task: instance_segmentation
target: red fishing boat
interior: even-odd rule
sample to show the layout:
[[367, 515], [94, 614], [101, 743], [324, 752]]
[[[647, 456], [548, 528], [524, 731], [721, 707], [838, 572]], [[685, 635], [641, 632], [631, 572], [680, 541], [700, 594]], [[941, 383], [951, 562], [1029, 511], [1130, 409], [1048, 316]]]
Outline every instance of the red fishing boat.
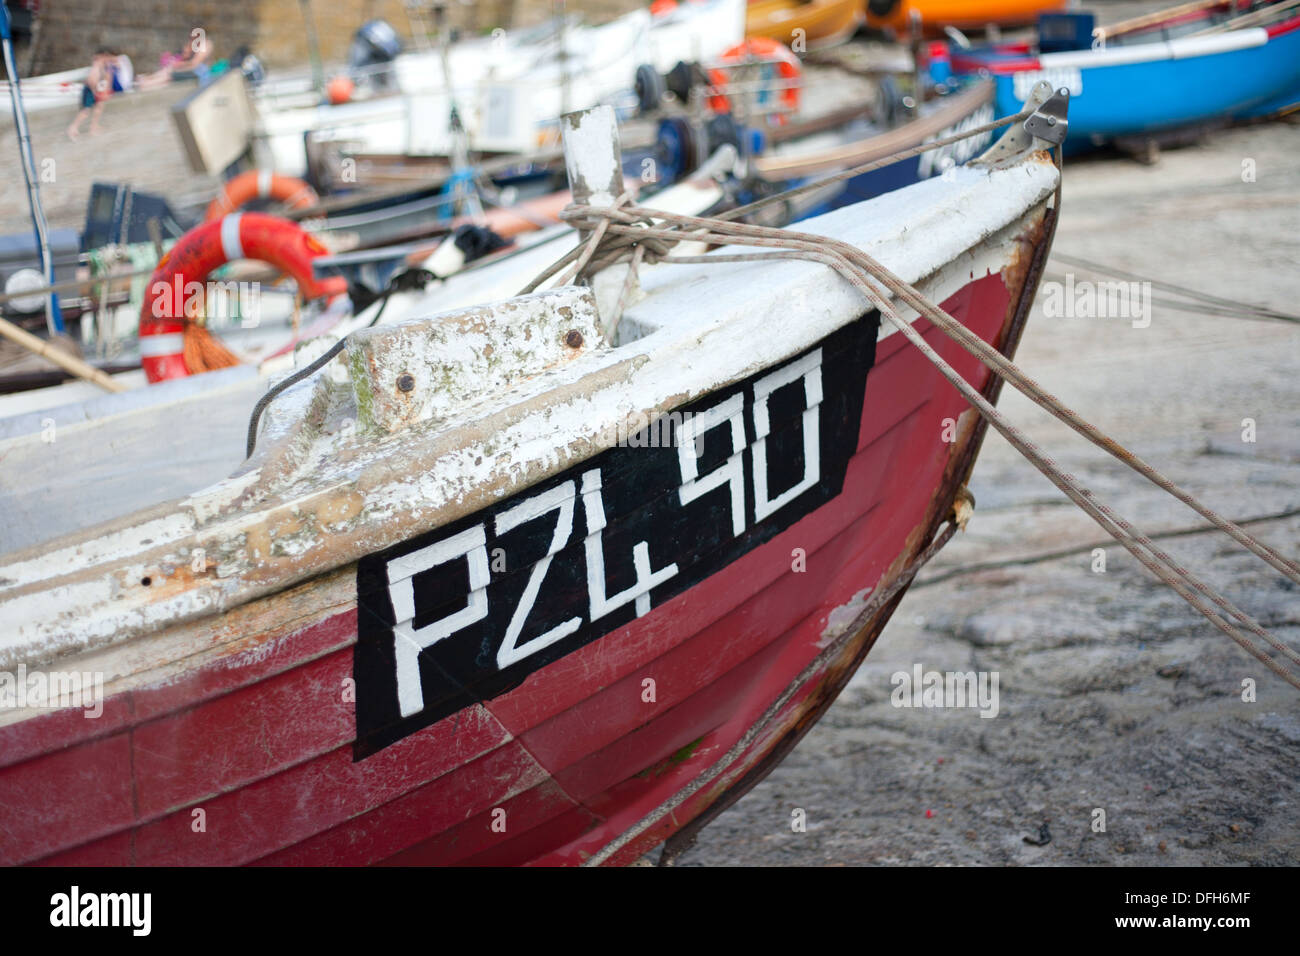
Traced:
[[[651, 265], [612, 337], [589, 289], [570, 286], [353, 333], [344, 359], [289, 387], [268, 408], [253, 456], [221, 482], [51, 541], [0, 541], [0, 678], [0, 862], [89, 865], [632, 863], [666, 840], [676, 848], [777, 764], [831, 703], [885, 626], [915, 562], [950, 514], [977, 455], [983, 425], [938, 371], [843, 280], [817, 262], [787, 261]], [[1003, 353], [1015, 351], [1051, 241], [1059, 173], [1040, 142], [1017, 126], [990, 156], [945, 175], [799, 224], [864, 249]], [[205, 421], [178, 420], [164, 444], [172, 457], [210, 438], [217, 419], [249, 411], [234, 399], [205, 406]], [[999, 381], [919, 317], [912, 327], [987, 396]], [[127, 442], [135, 417], [126, 411], [99, 421], [93, 440], [149, 452], [149, 442]], [[68, 454], [83, 436], [71, 425], [46, 452]], [[12, 462], [41, 437], [4, 438]], [[154, 388], [193, 388], [202, 375]]]

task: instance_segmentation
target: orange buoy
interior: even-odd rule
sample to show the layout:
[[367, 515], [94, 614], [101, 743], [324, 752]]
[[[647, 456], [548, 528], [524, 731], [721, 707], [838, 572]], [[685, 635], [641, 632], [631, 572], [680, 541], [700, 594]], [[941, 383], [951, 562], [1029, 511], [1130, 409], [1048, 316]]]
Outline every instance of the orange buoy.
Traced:
[[205, 215], [205, 222], [217, 219], [241, 207], [254, 198], [273, 198], [292, 208], [304, 208], [318, 203], [318, 196], [311, 186], [299, 179], [275, 174], [268, 170], [255, 170], [239, 174], [227, 182], [221, 194], [210, 203]]
[[[783, 86], [775, 92], [782, 105], [792, 112], [799, 106], [802, 69], [800, 61], [789, 48], [777, 41], [766, 37], [752, 37], [725, 51], [717, 60], [721, 65], [709, 70], [710, 83], [719, 90], [709, 97], [708, 103], [711, 109], [719, 113], [731, 113], [731, 102], [725, 90], [728, 83], [728, 64], [740, 65], [750, 58], [761, 58], [770, 62]], [[786, 122], [786, 115], [778, 113], [775, 121], [781, 125]]]
[[355, 84], [350, 77], [343, 75], [337, 75], [329, 80], [326, 86], [326, 92], [329, 102], [333, 105], [339, 105], [349, 102], [355, 89]]
[[201, 224], [185, 234], [160, 262], [150, 278], [140, 315], [139, 334], [142, 367], [149, 382], [155, 383], [239, 363], [237, 358], [220, 344], [197, 320], [206, 300], [205, 278], [218, 267], [238, 259], [255, 259], [271, 264], [294, 278], [304, 300], [346, 293], [348, 284], [343, 277], [315, 278], [311, 261], [328, 252], [320, 242], [295, 223], [270, 215], [250, 212], [233, 214]]

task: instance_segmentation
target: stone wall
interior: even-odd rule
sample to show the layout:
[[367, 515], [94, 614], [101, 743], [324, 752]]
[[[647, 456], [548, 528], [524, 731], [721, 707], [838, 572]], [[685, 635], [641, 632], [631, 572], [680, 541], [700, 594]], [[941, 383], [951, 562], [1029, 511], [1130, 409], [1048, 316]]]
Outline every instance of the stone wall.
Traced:
[[[156, 69], [163, 51], [180, 51], [195, 27], [202, 27], [213, 45], [215, 59], [230, 56], [241, 46], [247, 46], [272, 68], [306, 63], [310, 54], [301, 0], [42, 0], [35, 50], [18, 49], [20, 71], [31, 74], [49, 73], [86, 65], [95, 48], [107, 47], [130, 55], [139, 73]], [[422, 22], [433, 30], [428, 0], [312, 0], [311, 10], [325, 62], [342, 60], [355, 29], [371, 18], [385, 18], [408, 42]], [[488, 31], [495, 27], [525, 26], [546, 19], [557, 8], [553, 0], [474, 0], [468, 3], [453, 1], [447, 10], [450, 23], [470, 32]], [[643, 5], [647, 0], [569, 0], [568, 9], [598, 23]], [[409, 7], [423, 7], [425, 17], [407, 15]]]

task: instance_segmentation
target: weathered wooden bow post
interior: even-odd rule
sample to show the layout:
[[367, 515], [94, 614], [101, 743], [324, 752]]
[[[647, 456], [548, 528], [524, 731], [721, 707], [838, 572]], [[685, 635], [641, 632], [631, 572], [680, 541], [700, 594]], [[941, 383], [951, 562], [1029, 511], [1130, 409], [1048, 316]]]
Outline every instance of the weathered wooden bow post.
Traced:
[[[560, 118], [566, 169], [574, 204], [595, 207], [613, 207], [625, 191], [618, 126], [614, 109], [608, 104], [568, 113]], [[618, 263], [589, 277], [607, 339], [613, 335], [612, 321], [631, 266], [627, 263]], [[634, 275], [626, 300], [629, 305], [640, 297], [639, 285]], [[579, 226], [580, 242], [586, 242], [590, 237], [592, 226]]]

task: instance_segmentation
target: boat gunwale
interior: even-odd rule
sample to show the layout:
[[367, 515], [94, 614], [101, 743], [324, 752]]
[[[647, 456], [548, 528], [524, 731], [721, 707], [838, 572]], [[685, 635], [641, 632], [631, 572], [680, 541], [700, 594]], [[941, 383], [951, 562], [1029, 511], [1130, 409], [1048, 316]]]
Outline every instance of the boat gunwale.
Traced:
[[969, 50], [958, 50], [953, 53], [953, 69], [960, 74], [984, 70], [998, 78], [1022, 72], [1058, 69], [1105, 69], [1114, 67], [1171, 62], [1228, 54], [1265, 47], [1274, 40], [1300, 29], [1300, 12], [1293, 16], [1272, 24], [1242, 27], [1204, 36], [1186, 36], [1169, 39], [1156, 38], [1139, 42], [1127, 42], [1101, 48], [1040, 53], [1032, 49], [1019, 49], [1017, 44], [975, 47]]

